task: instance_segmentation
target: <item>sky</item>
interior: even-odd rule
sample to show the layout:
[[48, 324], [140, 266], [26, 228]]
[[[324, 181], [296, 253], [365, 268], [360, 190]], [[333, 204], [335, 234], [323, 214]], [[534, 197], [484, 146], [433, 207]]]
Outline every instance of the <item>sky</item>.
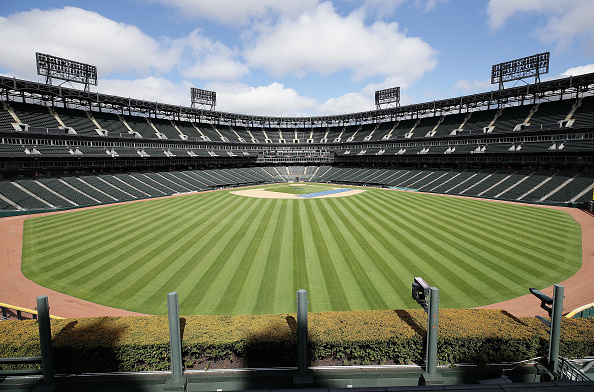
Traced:
[[[270, 0], [51, 0], [0, 0], [0, 74], [45, 83], [45, 77], [37, 75], [34, 53], [39, 52], [97, 66], [99, 83], [91, 91], [185, 106], [191, 106], [190, 87], [217, 91], [217, 111], [256, 115], [281, 116], [318, 116], [375, 110], [374, 91], [387, 88], [401, 87], [401, 105], [425, 102], [498, 89], [490, 83], [491, 65], [544, 52], [550, 52], [550, 71], [542, 80], [594, 72], [594, 0], [588, 0]], [[80, 84], [65, 83], [66, 87], [83, 88]], [[525, 82], [517, 81], [506, 83], [507, 88]]]

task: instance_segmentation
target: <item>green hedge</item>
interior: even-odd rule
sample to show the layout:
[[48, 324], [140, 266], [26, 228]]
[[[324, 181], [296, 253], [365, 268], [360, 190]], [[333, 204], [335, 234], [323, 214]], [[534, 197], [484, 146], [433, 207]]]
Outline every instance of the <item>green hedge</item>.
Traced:
[[[57, 373], [156, 370], [169, 370], [169, 341], [167, 317], [162, 316], [145, 317], [116, 317], [52, 320], [54, 355]], [[423, 361], [426, 318], [424, 310], [361, 311], [309, 313], [309, 325], [310, 357], [312, 365], [327, 364], [402, 364], [419, 363]], [[255, 316], [195, 316], [181, 317], [185, 368], [296, 366], [296, 314], [278, 314]], [[548, 346], [548, 329], [536, 318], [517, 318], [501, 310], [442, 309], [440, 313], [438, 345], [438, 361], [442, 364], [465, 363], [481, 364], [519, 361], [547, 354]], [[0, 322], [0, 357], [29, 356], [40, 355], [37, 334], [39, 330], [35, 321]], [[586, 319], [563, 319], [561, 336], [561, 355], [568, 357], [581, 357], [594, 355], [594, 318]]]

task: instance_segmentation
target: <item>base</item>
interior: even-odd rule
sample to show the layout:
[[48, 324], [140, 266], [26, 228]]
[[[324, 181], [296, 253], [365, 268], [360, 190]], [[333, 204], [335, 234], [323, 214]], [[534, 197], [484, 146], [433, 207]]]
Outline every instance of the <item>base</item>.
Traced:
[[421, 377], [420, 377], [419, 381], [419, 385], [442, 385], [446, 382], [445, 381], [442, 375], [438, 373], [431, 375], [425, 371], [422, 371]]
[[293, 384], [313, 384], [313, 375], [311, 374], [306, 374], [304, 375], [294, 375], [293, 380]]
[[165, 391], [186, 391], [187, 383], [187, 377], [183, 377], [179, 380], [175, 381], [172, 378], [168, 378], [165, 383], [164, 388]]

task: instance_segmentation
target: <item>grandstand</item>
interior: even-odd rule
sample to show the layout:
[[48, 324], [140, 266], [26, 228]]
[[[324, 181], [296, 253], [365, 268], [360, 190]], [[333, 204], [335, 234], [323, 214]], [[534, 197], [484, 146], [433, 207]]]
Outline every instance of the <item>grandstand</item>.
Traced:
[[311, 117], [270, 117], [243, 115], [131, 99], [0, 76], [0, 210], [4, 214], [60, 209], [231, 187], [290, 181], [308, 181], [384, 187], [403, 187], [426, 192], [570, 206], [585, 208], [591, 199], [594, 179], [594, 73], [443, 100], [342, 115]]

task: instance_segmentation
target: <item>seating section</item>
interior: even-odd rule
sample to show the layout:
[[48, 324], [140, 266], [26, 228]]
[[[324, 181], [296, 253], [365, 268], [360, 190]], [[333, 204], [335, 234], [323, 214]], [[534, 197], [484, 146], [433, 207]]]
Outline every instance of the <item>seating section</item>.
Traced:
[[[11, 101], [3, 102], [0, 112], [0, 130], [14, 130], [12, 124], [16, 122], [8, 110], [18, 117], [20, 123], [27, 124], [32, 128], [43, 128], [56, 129], [66, 127], [74, 129], [77, 134], [96, 136], [96, 129], [106, 130], [112, 136], [134, 133], [145, 139], [164, 139], [243, 144], [252, 143], [292, 144], [296, 142], [303, 143], [348, 143], [381, 142], [409, 139], [441, 138], [450, 136], [454, 130], [460, 130], [456, 136], [467, 134], [483, 133], [485, 129], [496, 134], [513, 132], [518, 125], [535, 126], [544, 125], [553, 126], [566, 119], [573, 120], [573, 127], [592, 126], [594, 122], [594, 97], [588, 96], [582, 98], [543, 102], [535, 104], [528, 101], [523, 105], [461, 112], [455, 111], [446, 112], [424, 113], [422, 117], [411, 116], [399, 120], [375, 123], [320, 126], [308, 128], [285, 128], [269, 124], [265, 126], [244, 126], [221, 124], [199, 123], [142, 116], [93, 110], [89, 111], [58, 106], [54, 107]], [[411, 149], [404, 153], [409, 155], [429, 152]], [[371, 155], [379, 151], [371, 151], [362, 155]]]
[[74, 129], [77, 134], [86, 134], [97, 135], [96, 131], [97, 127], [90, 118], [85, 111], [72, 109], [68, 108], [55, 108], [54, 111], [64, 124], [66, 126]]
[[575, 111], [572, 116], [574, 122], [573, 127], [581, 126], [591, 126], [594, 122], [594, 96], [589, 96], [583, 98], [579, 107]]
[[524, 106], [507, 107], [502, 110], [494, 123], [494, 128], [493, 132], [509, 132], [514, 131], [517, 125], [523, 124], [527, 120], [531, 110], [533, 106], [529, 105], [522, 105]]
[[179, 132], [169, 120], [165, 119], [161, 119], [157, 118], [158, 119], [151, 119], [151, 121], [161, 134], [165, 135], [166, 139], [180, 140], [181, 136]]
[[130, 128], [134, 131], [138, 133], [144, 138], [157, 138], [157, 130], [151, 126], [149, 118], [135, 116], [123, 115], [122, 118]]
[[93, 112], [93, 116], [101, 128], [99, 129], [105, 130], [115, 135], [122, 133], [123, 134], [129, 133], [129, 130], [116, 114], [112, 113]]
[[12, 125], [15, 121], [8, 111], [5, 110], [2, 102], [0, 102], [0, 130], [13, 130], [13, 126]]
[[44, 106], [27, 104], [16, 102], [10, 102], [10, 106], [22, 124], [27, 124], [31, 127], [38, 128], [53, 128], [55, 129], [60, 128], [61, 124], [57, 120], [50, 112], [49, 108]]
[[538, 108], [531, 118], [529, 122], [532, 125], [536, 125], [555, 124], [566, 119], [570, 113], [575, 101], [571, 100], [566, 101], [556, 102], [545, 102], [538, 105]]
[[[59, 209], [163, 196], [181, 193], [209, 190], [224, 187], [270, 183], [276, 182], [274, 178], [265, 168], [236, 168], [136, 173], [99, 174], [95, 175], [88, 174], [76, 176], [70, 175], [59, 177], [32, 179], [0, 180], [0, 211]], [[306, 169], [301, 166], [300, 173]]]
[[295, 166], [278, 166], [154, 172], [145, 172], [68, 176], [52, 178], [0, 180], [0, 211], [27, 210], [42, 210], [72, 207], [131, 200], [228, 187], [291, 181], [295, 180], [344, 184], [407, 188], [426, 192], [529, 202], [550, 203], [581, 203], [591, 200], [594, 181], [594, 172], [517, 170], [509, 169], [424, 169], [414, 168], [402, 169], [367, 167]]
[[[591, 169], [591, 158], [593, 150], [594, 95], [557, 101], [529, 102], [519, 105], [512, 100], [501, 107], [439, 110], [434, 108], [378, 121], [335, 121], [314, 125], [278, 123], [258, 119], [249, 124], [227, 120], [199, 123], [142, 115], [130, 115], [126, 109], [117, 113], [106, 110], [65, 107], [60, 105], [24, 103], [1, 97], [0, 118], [0, 157], [17, 169], [19, 160], [38, 161], [51, 166], [51, 175], [26, 178], [16, 170], [7, 175], [20, 177], [0, 179], [0, 211], [66, 208], [208, 190], [217, 188], [291, 181], [307, 181], [387, 187], [406, 187], [427, 192], [543, 203], [581, 203], [591, 199], [594, 173], [586, 170], [543, 170], [519, 169], [528, 162], [547, 162], [547, 158], [584, 157], [584, 166]], [[357, 167], [305, 165], [302, 159], [307, 153], [283, 154], [290, 146], [254, 146], [250, 144], [292, 144], [297, 143], [329, 143], [313, 149], [327, 150], [342, 164], [358, 161]], [[120, 158], [123, 162], [121, 170], [134, 166], [134, 171], [75, 175], [60, 166], [62, 162], [90, 161]], [[282, 160], [289, 158], [301, 161], [295, 166], [224, 167], [234, 161], [251, 166], [260, 158]], [[380, 167], [386, 162], [372, 157], [403, 157], [397, 162], [407, 162], [410, 168]], [[566, 119], [574, 122], [562, 125], [578, 129], [574, 131], [539, 130], [537, 126], [558, 127]], [[517, 169], [486, 168], [489, 161], [501, 168], [508, 157]], [[416, 157], [423, 156], [436, 167], [420, 167]], [[13, 128], [15, 123], [28, 124], [31, 135]], [[154, 171], [166, 160], [171, 163], [171, 171]], [[73, 129], [77, 135], [64, 137], [64, 127]], [[446, 162], [458, 162], [471, 168], [459, 169]], [[187, 170], [187, 165], [199, 166], [205, 169]], [[101, 139], [105, 130], [113, 139]], [[489, 132], [493, 137], [474, 137]], [[367, 161], [379, 166], [365, 167]], [[564, 168], [580, 160], [572, 159]], [[449, 168], [437, 167], [445, 162]], [[549, 168], [561, 159], [553, 160]]]
[[402, 170], [375, 168], [362, 169], [358, 168], [330, 167], [318, 175], [312, 176], [312, 181], [360, 185], [365, 184], [380, 185], [386, 187], [399, 187], [415, 189], [426, 192], [512, 200], [531, 202], [556, 203], [577, 203], [591, 200], [594, 181], [594, 172], [578, 172], [518, 170], [508, 169], [495, 170], [489, 169], [480, 170], [476, 169], [408, 169]]

